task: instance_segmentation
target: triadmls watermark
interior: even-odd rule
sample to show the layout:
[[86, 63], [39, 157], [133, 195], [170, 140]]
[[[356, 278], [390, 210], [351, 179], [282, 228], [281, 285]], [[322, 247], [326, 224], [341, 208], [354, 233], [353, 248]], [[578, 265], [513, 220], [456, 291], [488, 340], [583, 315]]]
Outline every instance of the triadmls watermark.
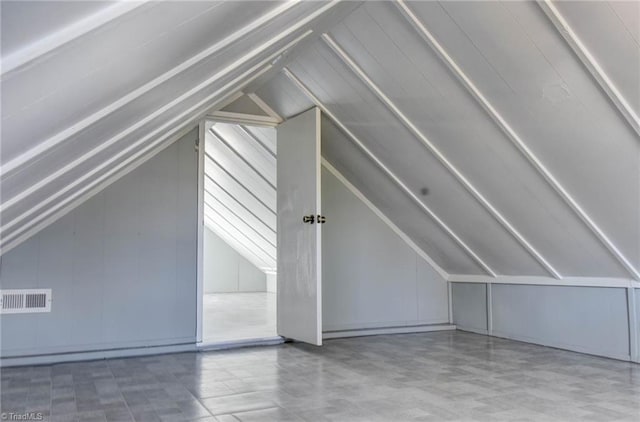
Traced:
[[44, 420], [44, 413], [40, 412], [22, 412], [24, 413], [16, 412], [4, 412], [0, 414], [0, 419], [3, 421], [40, 421]]

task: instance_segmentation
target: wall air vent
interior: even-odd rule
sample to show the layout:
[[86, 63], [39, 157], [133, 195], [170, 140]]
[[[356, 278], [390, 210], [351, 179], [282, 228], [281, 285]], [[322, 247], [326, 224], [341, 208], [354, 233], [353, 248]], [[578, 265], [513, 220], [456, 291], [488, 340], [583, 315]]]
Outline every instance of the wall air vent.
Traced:
[[50, 312], [52, 298], [51, 289], [13, 289], [11, 290], [0, 290], [0, 314], [33, 313]]

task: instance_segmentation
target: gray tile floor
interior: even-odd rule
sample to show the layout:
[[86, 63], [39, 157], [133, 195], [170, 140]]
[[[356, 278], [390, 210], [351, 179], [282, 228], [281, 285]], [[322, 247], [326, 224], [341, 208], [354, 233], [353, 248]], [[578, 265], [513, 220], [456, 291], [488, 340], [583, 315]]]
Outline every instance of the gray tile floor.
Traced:
[[321, 349], [297, 343], [276, 346], [217, 352], [179, 354], [31, 367], [7, 368], [2, 371], [2, 412], [43, 412], [52, 421], [179, 421], [189, 420], [233, 422], [244, 421], [441, 421], [640, 421], [640, 365], [461, 332], [428, 333], [330, 340]]
[[246, 293], [231, 293], [205, 294], [203, 298], [203, 342], [211, 343], [266, 338], [276, 336], [276, 293], [254, 292]]

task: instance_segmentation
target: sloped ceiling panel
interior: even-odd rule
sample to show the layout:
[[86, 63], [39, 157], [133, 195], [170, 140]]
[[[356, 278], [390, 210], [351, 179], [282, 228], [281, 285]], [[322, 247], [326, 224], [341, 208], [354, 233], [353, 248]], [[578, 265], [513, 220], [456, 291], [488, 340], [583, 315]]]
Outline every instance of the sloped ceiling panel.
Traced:
[[548, 275], [527, 253], [471, 195], [405, 127], [400, 124], [362, 83], [326, 46], [319, 44], [289, 68], [302, 79], [324, 104], [331, 104], [331, 110], [344, 122], [355, 122], [347, 125], [367, 146], [377, 157], [382, 157], [386, 165], [416, 194], [424, 188], [429, 189], [428, 204], [439, 216], [447, 216], [448, 225], [456, 232], [465, 232], [467, 242], [472, 249], [483, 250], [485, 262], [499, 274], [517, 274], [522, 271], [536, 275]]
[[258, 130], [231, 124], [218, 123], [211, 126], [205, 137], [205, 223], [234, 249], [262, 270], [275, 271], [277, 251], [276, 246], [276, 155], [269, 147], [270, 139], [275, 137], [275, 130], [271, 128]]
[[[353, 9], [355, 5], [331, 2], [152, 2], [140, 4], [42, 55], [2, 74], [2, 248], [13, 245], [58, 213], [84, 198], [116, 175], [138, 164], [195, 124], [200, 117], [217, 104], [218, 108], [250, 82], [269, 73], [277, 60], [291, 53], [328, 25], [340, 18], [344, 11]], [[3, 13], [2, 20], [11, 20], [13, 16]], [[81, 15], [92, 12], [81, 9], [76, 14]]]
[[[134, 165], [211, 108], [219, 109], [243, 92], [255, 92], [283, 117], [293, 116], [317, 103], [332, 122], [325, 121], [325, 156], [449, 273], [640, 278], [640, 130], [636, 123], [640, 105], [639, 2], [542, 2], [398, 2], [334, 3], [210, 2], [137, 4], [91, 31], [2, 76], [2, 227], [3, 245], [18, 241], [24, 233], [128, 164]], [[42, 28], [43, 33], [53, 33], [82, 17], [91, 20], [104, 4], [63, 11]], [[13, 54], [38, 37], [20, 39], [12, 34], [8, 40]], [[326, 31], [322, 40], [313, 36]]]
[[426, 213], [415, 203], [374, 163], [325, 116], [322, 121], [322, 155], [331, 164], [387, 216], [393, 216], [395, 224], [405, 233], [409, 235], [414, 242], [433, 259], [451, 273], [460, 274], [485, 274], [484, 270], [456, 244], [454, 240]]
[[102, 16], [108, 7], [113, 7], [115, 3], [104, 1], [69, 2], [55, 2], [3, 1], [1, 7], [3, 15], [10, 16], [12, 19], [3, 19], [1, 32], [2, 36], [0, 42], [3, 59], [3, 68], [5, 64], [4, 60], [8, 59], [26, 48], [31, 48], [72, 25], [76, 25], [93, 17]]
[[[543, 275], [578, 276], [638, 278], [640, 233], [640, 144], [636, 133], [537, 3], [486, 2], [407, 2], [407, 7], [444, 49], [450, 60], [458, 66], [458, 73], [434, 49], [398, 5], [388, 2], [365, 4], [329, 31], [324, 41], [317, 42], [287, 66], [293, 76], [388, 168], [435, 213], [498, 274]], [[638, 53], [637, 40], [628, 35], [621, 44], [634, 61], [597, 52], [617, 46], [618, 39], [609, 35], [610, 41], [593, 48], [594, 55], [619, 71], [610, 73], [627, 95], [637, 97]], [[279, 76], [257, 91], [286, 117], [310, 105], [298, 86]], [[374, 187], [381, 183], [361, 166], [364, 159], [335, 144], [326, 151], [342, 172], [349, 174], [358, 188], [376, 198], [361, 175], [368, 174]], [[418, 243], [416, 231], [407, 229], [406, 215], [391, 208], [393, 195], [388, 193], [373, 201]], [[593, 25], [600, 31], [610, 30], [622, 37], [636, 21], [615, 22], [610, 16]], [[598, 20], [589, 3], [573, 5], [581, 14]], [[436, 259], [449, 272], [472, 270]], [[467, 78], [482, 96], [478, 97], [461, 78]], [[424, 246], [429, 253], [442, 259], [443, 254]], [[449, 166], [433, 158], [439, 154], [445, 157]], [[469, 183], [482, 197], [483, 201], [469, 191]], [[428, 195], [420, 196], [421, 188], [428, 188]], [[590, 29], [577, 27], [577, 34]], [[607, 5], [610, 14], [617, 6]], [[358, 167], [362, 174], [348, 169]], [[433, 227], [428, 232], [436, 238]]]
[[[640, 262], [638, 204], [639, 139], [602, 91], [585, 67], [536, 3], [515, 3], [471, 4], [464, 8], [451, 4], [412, 4], [416, 12], [451, 55], [549, 170], [637, 269]], [[635, 59], [624, 59], [637, 64], [639, 54], [636, 48]], [[588, 265], [586, 258], [580, 265]], [[614, 50], [618, 45], [609, 45]]]

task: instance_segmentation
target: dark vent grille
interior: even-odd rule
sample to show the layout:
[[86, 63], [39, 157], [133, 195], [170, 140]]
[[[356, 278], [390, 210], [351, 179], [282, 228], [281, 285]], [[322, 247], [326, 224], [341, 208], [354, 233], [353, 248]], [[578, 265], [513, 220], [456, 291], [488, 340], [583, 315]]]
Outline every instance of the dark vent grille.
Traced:
[[42, 293], [37, 293], [39, 294], [25, 294], [26, 300], [25, 308], [44, 308], [46, 305], [46, 294]]
[[24, 294], [3, 294], [2, 309], [18, 309], [23, 308], [24, 304]]

